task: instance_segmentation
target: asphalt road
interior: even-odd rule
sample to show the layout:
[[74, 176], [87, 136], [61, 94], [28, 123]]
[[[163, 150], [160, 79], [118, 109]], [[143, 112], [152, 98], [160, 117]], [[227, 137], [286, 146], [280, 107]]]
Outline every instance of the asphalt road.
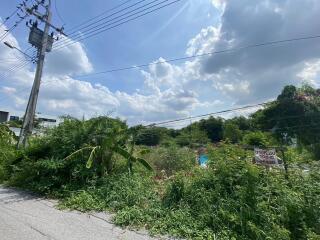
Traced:
[[145, 233], [126, 230], [114, 226], [110, 221], [110, 215], [99, 213], [86, 214], [73, 211], [61, 211], [55, 208], [56, 202], [43, 199], [24, 192], [11, 189], [0, 186], [0, 240], [60, 240], [110, 240], [117, 239], [144, 240], [155, 239], [150, 237]]

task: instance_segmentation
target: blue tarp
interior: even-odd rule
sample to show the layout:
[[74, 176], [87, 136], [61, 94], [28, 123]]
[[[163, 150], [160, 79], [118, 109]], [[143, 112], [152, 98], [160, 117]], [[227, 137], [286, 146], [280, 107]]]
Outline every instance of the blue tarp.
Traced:
[[205, 154], [201, 154], [200, 156], [199, 154], [199, 162], [200, 166], [205, 166], [203, 167], [207, 166], [208, 158], [209, 157]]

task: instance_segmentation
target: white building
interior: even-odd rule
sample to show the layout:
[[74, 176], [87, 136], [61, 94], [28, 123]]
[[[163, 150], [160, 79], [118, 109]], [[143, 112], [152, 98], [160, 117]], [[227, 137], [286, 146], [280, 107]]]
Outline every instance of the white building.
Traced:
[[[42, 128], [49, 128], [57, 126], [59, 123], [59, 119], [56, 117], [51, 116], [38, 113], [37, 115], [36, 113], [36, 119], [39, 123], [39, 126]], [[23, 117], [22, 116], [18, 116], [15, 114], [10, 114], [10, 112], [8, 111], [0, 111], [0, 123], [2, 123], [10, 121], [18, 121], [23, 119]], [[13, 127], [9, 128], [17, 135], [15, 136], [19, 136], [20, 132], [21, 129], [19, 128]]]

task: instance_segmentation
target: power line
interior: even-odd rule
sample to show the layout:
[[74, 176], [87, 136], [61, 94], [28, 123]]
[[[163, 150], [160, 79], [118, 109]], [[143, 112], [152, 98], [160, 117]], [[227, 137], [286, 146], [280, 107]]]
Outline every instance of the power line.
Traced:
[[[87, 20], [83, 22], [78, 25], [77, 25], [69, 29], [71, 30], [72, 28], [72, 32], [74, 30], [78, 31], [78, 29], [82, 26], [83, 26], [88, 23], [104, 15], [105, 14], [110, 12], [121, 7], [130, 2], [134, 0], [128, 0], [110, 9], [108, 9], [100, 14]], [[68, 31], [67, 34], [69, 34]]]
[[31, 61], [29, 60], [25, 60], [23, 61], [19, 64], [12, 67], [7, 70], [9, 72], [2, 74], [1, 73], [2, 79], [4, 79], [8, 77], [10, 73], [15, 73], [19, 72], [31, 63]]
[[[300, 118], [298, 119], [314, 118], [312, 119], [316, 118], [318, 122], [318, 120], [319, 114], [307, 115], [303, 114], [299, 114], [297, 115], [293, 115], [284, 117], [280, 117], [268, 118], [264, 121], [270, 122], [275, 120], [276, 121], [280, 120], [295, 119]], [[168, 123], [161, 124], [161, 127], [172, 127], [187, 126], [189, 125], [185, 122], [189, 122], [192, 118], [192, 116], [190, 120], [190, 117], [187, 117], [182, 119], [177, 119], [180, 121], [171, 121]], [[222, 113], [220, 112], [212, 114], [206, 114], [205, 118], [206, 117], [209, 117], [215, 115], [219, 115]], [[231, 110], [227, 110], [225, 111], [231, 112], [235, 112], [243, 110], [244, 109], [233, 109]], [[280, 129], [291, 128], [290, 126], [282, 126], [275, 129]], [[203, 115], [201, 115], [193, 117], [193, 119], [200, 118], [204, 119]], [[270, 104], [268, 103], [272, 103], [275, 101], [268, 101], [270, 102], [266, 102], [265, 105]], [[157, 126], [157, 124], [150, 124], [146, 126]], [[273, 128], [269, 129], [263, 129], [266, 130], [273, 130]], [[258, 129], [260, 129], [259, 126]]]
[[[89, 38], [92, 34], [94, 36], [108, 30], [113, 28], [117, 26], [110, 27], [112, 28], [106, 28], [108, 27], [123, 21], [127, 20], [131, 17], [144, 12], [148, 10], [158, 6], [164, 3], [169, 1], [170, 0], [165, 0], [161, 2], [157, 3], [156, 3], [157, 2], [162, 0], [153, 0], [153, 1], [142, 6], [138, 7], [123, 14], [115, 17], [111, 19], [89, 29], [77, 34], [77, 35], [81, 35], [72, 39], [66, 39], [61, 42], [57, 44], [56, 48], [63, 45], [68, 45], [73, 42], [78, 40], [79, 39], [83, 38], [82, 40]], [[138, 5], [142, 2], [147, 1], [145, 0], [140, 0], [140, 1], [127, 7], [116, 12], [108, 16], [103, 18], [96, 22], [97, 23], [110, 17], [122, 12], [123, 11], [131, 8]], [[91, 26], [95, 24], [96, 23], [92, 23], [85, 27], [84, 28], [84, 29]], [[144, 7], [154, 3], [155, 4], [147, 8]], [[82, 36], [86, 34], [90, 36]], [[156, 10], [160, 10], [158, 9], [154, 9], [154, 11]], [[137, 10], [141, 10], [137, 12], [136, 13]], [[133, 18], [131, 21], [134, 20]], [[167, 5], [163, 6], [164, 7]], [[131, 15], [129, 14], [132, 13]]]
[[5, 33], [0, 36], [0, 42], [2, 42], [9, 34], [10, 33], [17, 27], [19, 26], [19, 24], [27, 18], [28, 14], [26, 14], [26, 15], [20, 18], [20, 20], [15, 23], [12, 27], [7, 30], [5, 30]]
[[55, 5], [54, 3], [56, 13], [58, 17], [61, 21], [64, 25], [65, 23], [65, 22], [58, 9], [57, 2], [57, 0], [55, 0]]
[[24, 63], [29, 63], [29, 60], [25, 59], [26, 60], [21, 60], [20, 63], [19, 63], [12, 67], [8, 69], [8, 72], [13, 72], [11, 71], [17, 70], [15, 69], [21, 67], [19, 66], [26, 64]]
[[[154, 12], [169, 6], [182, 0], [176, 0], [174, 1], [169, 3], [161, 6], [152, 10], [148, 11], [144, 13], [134, 17], [126, 20], [124, 18], [120, 20], [116, 21], [117, 22], [124, 20], [126, 21], [124, 21], [119, 23], [113, 26], [111, 26], [108, 28], [102, 27], [94, 31], [87, 36], [81, 37], [75, 41], [73, 40], [70, 41], [72, 42], [63, 45], [63, 44], [57, 46], [54, 50], [57, 50], [66, 47], [70, 45], [76, 44], [76, 43], [87, 39], [112, 29], [127, 23], [137, 19]], [[167, 1], [169, 0], [164, 0]]]
[[240, 107], [236, 108], [230, 109], [214, 112], [209, 113], [195, 116], [191, 116], [189, 117], [172, 120], [160, 122], [155, 123], [151, 124], [148, 124], [147, 127], [157, 126], [166, 124], [171, 123], [179, 122], [184, 121], [189, 121], [192, 119], [201, 118], [226, 113], [237, 111], [241, 110], [248, 109], [256, 107], [262, 107], [267, 104], [272, 102], [269, 101], [267, 102], [265, 102], [257, 104]]
[[0, 28], [12, 17], [19, 11], [19, 8], [18, 8], [15, 10], [7, 17], [5, 19], [0, 25]]
[[295, 38], [286, 39], [267, 42], [255, 44], [252, 44], [240, 47], [233, 48], [229, 48], [222, 50], [204, 53], [202, 54], [196, 54], [191, 56], [176, 58], [144, 64], [138, 65], [112, 69], [95, 73], [77, 76], [78, 77], [85, 77], [103, 74], [111, 73], [121, 71], [136, 69], [139, 69], [143, 67], [147, 67], [155, 65], [174, 62], [193, 59], [195, 58], [199, 58], [209, 56], [216, 54], [221, 54], [226, 53], [233, 52], [246, 49], [255, 48], [273, 45], [298, 41], [309, 40], [320, 38], [320, 35], [312, 35], [314, 36], [310, 36]]
[[[89, 23], [82, 27], [77, 29], [73, 29], [73, 31], [71, 32], [67, 32], [68, 37], [69, 37], [80, 31], [88, 28], [104, 20], [116, 15], [117, 14], [122, 12], [133, 7], [138, 5], [147, 0], [140, 0], [140, 1], [129, 6], [111, 14], [112, 15], [107, 15], [107, 16], [100, 19], [92, 23]], [[98, 26], [93, 26], [95, 27], [88, 29], [91, 30], [96, 27]], [[100, 26], [104, 24], [104, 23], [97, 25]], [[81, 32], [81, 34], [84, 34], [86, 32]], [[119, 15], [122, 16], [124, 15]], [[120, 4], [119, 6], [121, 6]], [[109, 22], [108, 20], [107, 22]]]

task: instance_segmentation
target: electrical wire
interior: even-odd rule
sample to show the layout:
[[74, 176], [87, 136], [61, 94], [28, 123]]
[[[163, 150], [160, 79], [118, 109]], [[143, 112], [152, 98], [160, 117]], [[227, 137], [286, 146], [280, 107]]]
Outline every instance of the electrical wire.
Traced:
[[247, 109], [259, 107], [264, 106], [267, 104], [271, 103], [271, 101], [267, 101], [269, 102], [265, 102], [257, 104], [240, 107], [236, 108], [230, 109], [204, 114], [182, 118], [171, 120], [160, 122], [149, 124], [146, 126], [149, 127], [158, 126], [170, 123], [172, 123], [184, 121], [189, 121], [193, 119], [201, 118], [210, 116], [219, 115], [225, 113], [233, 112], [235, 111]]
[[12, 67], [8, 69], [6, 73], [0, 75], [3, 80], [4, 80], [8, 77], [10, 73], [15, 73], [19, 72], [23, 69], [30, 64], [30, 61], [28, 60], [26, 60], [24, 61], [19, 64]]
[[[117, 20], [116, 22], [118, 22], [124, 20], [126, 21], [124, 21], [112, 26], [105, 28], [105, 26], [97, 29], [89, 34], [89, 35], [81, 37], [75, 41], [76, 40], [71, 40], [71, 42], [63, 45], [63, 44], [57, 46], [54, 50], [56, 50], [72, 45], [85, 40], [92, 37], [100, 34], [107, 31], [115, 28], [122, 25], [137, 19], [147, 15], [154, 12], [159, 11], [159, 10], [181, 1], [182, 0], [176, 0], [174, 1], [169, 3], [161, 6], [149, 11], [143, 13], [139, 15], [132, 18], [126, 19]], [[135, 14], [134, 14], [132, 15], [137, 15]], [[165, 0], [167, 1], [169, 0]]]
[[[163, 5], [150, 11], [145, 11], [151, 9], [160, 5], [170, 0], [165, 0], [159, 3], [157, 3], [149, 7], [134, 13], [130, 15], [126, 16], [127, 14], [133, 12], [159, 0], [155, 0], [152, 2], [144, 5], [144, 6], [137, 8], [119, 16], [116, 17], [106, 22], [95, 27], [84, 32], [80, 32], [81, 36], [78, 37], [74, 39], [65, 39], [64, 42], [60, 42], [56, 47], [58, 46], [58, 47], [62, 45], [68, 46], [75, 43], [92, 37], [119, 26], [134, 20], [151, 13], [173, 4], [182, 0], [177, 0], [168, 4]], [[112, 22], [108, 24], [105, 24], [109, 22]], [[139, 13], [143, 13], [142, 14], [138, 15]], [[121, 16], [125, 16], [126, 17], [122, 17], [121, 19]], [[89, 34], [87, 35], [82, 35], [84, 34]], [[134, 18], [129, 18], [132, 17]]]
[[[302, 119], [311, 118], [319, 120], [320, 115], [318, 114], [313, 115], [297, 114], [299, 115], [294, 115], [283, 117], [278, 118], [280, 117], [269, 118], [265, 120], [267, 122], [283, 120], [294, 119]], [[191, 121], [189, 116], [188, 118], [184, 118], [184, 119], [178, 122], [173, 122], [166, 124], [161, 124], [161, 127], [172, 127], [187, 126], [189, 121]], [[209, 115], [205, 117], [200, 116], [196, 116], [194, 119], [196, 118], [207, 119], [206, 117], [209, 117], [216, 115], [221, 115], [216, 113], [217, 114]], [[238, 109], [234, 111], [232, 109], [232, 112], [236, 112], [240, 111], [240, 113], [243, 109]], [[275, 102], [276, 101], [270, 101], [266, 103], [267, 106], [267, 104]], [[279, 127], [281, 128], [276, 128], [278, 129], [287, 128], [285, 127]], [[155, 125], [150, 124], [148, 125], [156, 126], [158, 125]], [[270, 129], [265, 129], [268, 130], [272, 130]]]
[[[97, 19], [107, 13], [112, 12], [112, 11], [117, 9], [134, 0], [128, 0], [110, 9], [108, 9], [100, 14], [87, 20], [83, 22], [78, 25], [77, 25], [69, 29], [71, 30], [72, 28], [72, 31], [79, 31], [80, 27], [85, 25], [90, 22], [96, 19]], [[67, 30], [66, 32], [68, 34], [69, 34]]]
[[[140, 1], [122, 9], [118, 11], [104, 17], [94, 22], [86, 24], [86, 25], [82, 27], [77, 29], [72, 29], [74, 30], [70, 32], [66, 32], [68, 36], [68, 37], [72, 37], [74, 34], [78, 34], [81, 30], [81, 34], [85, 34], [86, 33], [82, 31], [85, 29], [91, 28], [88, 30], [93, 30], [91, 29], [98, 27], [93, 25], [103, 21], [124, 11], [138, 5], [143, 2], [148, 0], [140, 0]], [[99, 26], [103, 25], [105, 22], [104, 23], [97, 25]]]
[[10, 33], [16, 28], [20, 25], [21, 22], [25, 20], [28, 16], [28, 14], [27, 14], [18, 21], [10, 28], [7, 30], [6, 31], [3, 35], [0, 36], [0, 42], [2, 42], [9, 34]]
[[[147, 10], [151, 9], [164, 3], [169, 1], [170, 0], [165, 0], [161, 2], [158, 2], [162, 0], [153, 0], [153, 1], [126, 12], [118, 16], [116, 16], [115, 15], [138, 5], [147, 0], [140, 0], [140, 1], [114, 13], [101, 19], [100, 20], [85, 27], [82, 29], [85, 29], [89, 27], [91, 28], [90, 29], [83, 31], [77, 33], [78, 36], [76, 36], [72, 39], [67, 38], [60, 42], [55, 47], [68, 43], [70, 43], [76, 41], [81, 38], [83, 38], [87, 33], [87, 35], [94, 34], [98, 32], [100, 33], [101, 31], [106, 29], [108, 27], [118, 23], [122, 21], [126, 20], [130, 17], [134, 16]], [[93, 25], [99, 22], [109, 18], [113, 16], [115, 16], [115, 17], [109, 20], [97, 25], [93, 27], [91, 27]], [[147, 8], [144, 8], [154, 3], [157, 3]], [[70, 34], [67, 36], [70, 37]], [[131, 15], [129, 14], [132, 13]]]
[[10, 14], [8, 18], [7, 16], [4, 21], [0, 24], [0, 29], [3, 25], [4, 26], [5, 23], [19, 11], [19, 8], [18, 8]]
[[58, 17], [63, 24], [64, 26], [65, 24], [65, 22], [62, 16], [61, 15], [57, 5], [57, 0], [55, 0], [54, 4], [56, 13]]
[[134, 69], [138, 69], [155, 65], [169, 63], [198, 58], [209, 56], [216, 54], [220, 54], [238, 51], [246, 49], [262, 47], [267, 46], [293, 42], [298, 41], [317, 39], [320, 38], [320, 35], [314, 35], [312, 36], [307, 36], [303, 37], [286, 39], [267, 42], [255, 44], [252, 44], [244, 46], [232, 48], [227, 48], [227, 49], [200, 54], [196, 54], [191, 56], [177, 58], [173, 58], [168, 60], [158, 61], [150, 63], [138, 65], [124, 67], [111, 69], [109, 70], [97, 72], [95, 73], [76, 76], [77, 77], [90, 77], [92, 76], [104, 74], [116, 72], [130, 70]]

